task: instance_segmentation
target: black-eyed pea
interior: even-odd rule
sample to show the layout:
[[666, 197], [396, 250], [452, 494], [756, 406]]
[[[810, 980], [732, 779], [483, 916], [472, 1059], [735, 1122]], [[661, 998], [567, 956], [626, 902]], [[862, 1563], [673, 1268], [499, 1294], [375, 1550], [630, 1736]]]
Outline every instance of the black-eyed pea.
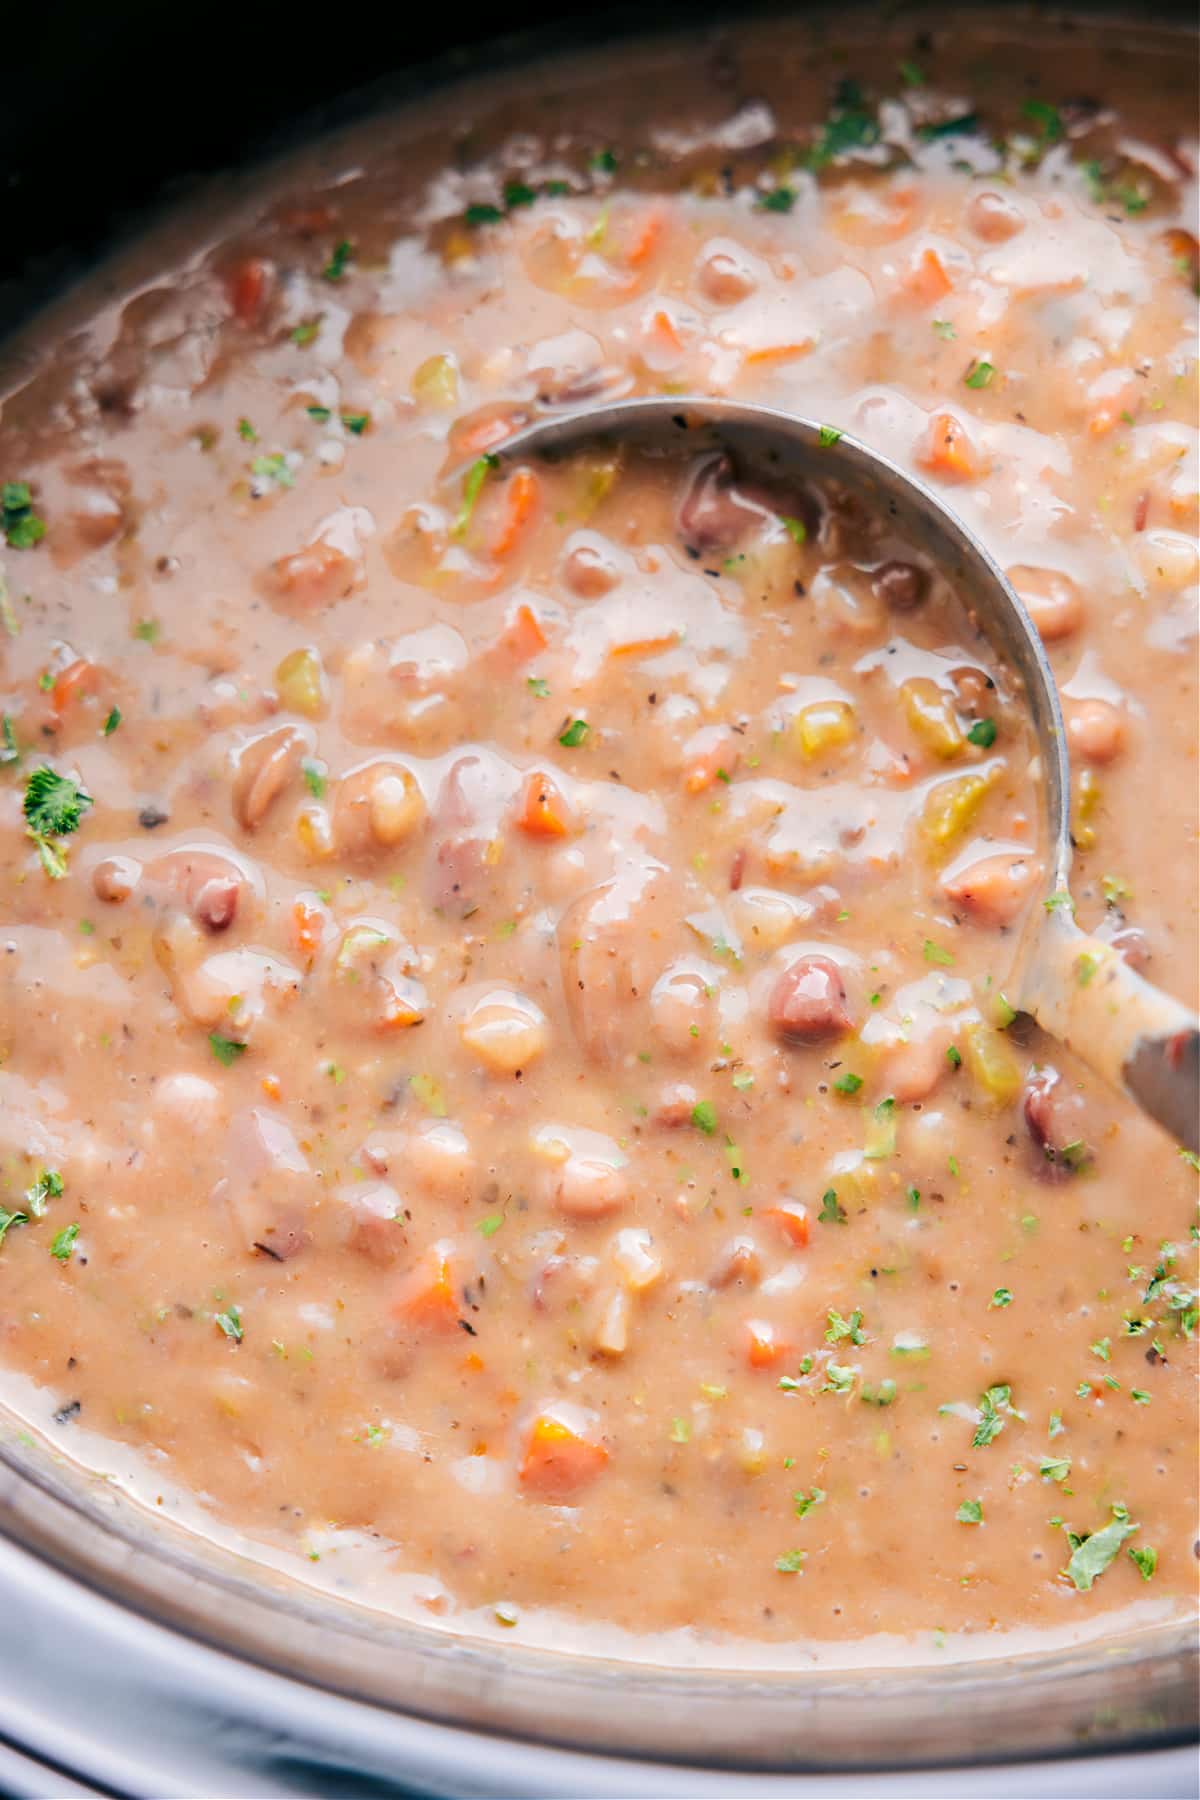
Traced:
[[142, 873], [142, 866], [135, 858], [121, 855], [107, 857], [96, 864], [92, 872], [92, 887], [97, 898], [108, 904], [118, 904], [124, 902], [136, 888]]
[[600, 1157], [572, 1152], [555, 1172], [553, 1187], [555, 1205], [568, 1217], [584, 1220], [600, 1218], [621, 1210], [628, 1202], [631, 1193], [625, 1168]]
[[496, 988], [475, 1002], [461, 1022], [460, 1035], [462, 1043], [491, 1073], [515, 1074], [540, 1057], [546, 1049], [549, 1035], [545, 1016], [533, 1002], [513, 989]]
[[655, 984], [651, 994], [650, 1009], [654, 1036], [659, 1046], [675, 1056], [692, 1056], [704, 1050], [710, 1033], [713, 1007], [711, 991], [703, 976], [688, 970], [667, 970]]

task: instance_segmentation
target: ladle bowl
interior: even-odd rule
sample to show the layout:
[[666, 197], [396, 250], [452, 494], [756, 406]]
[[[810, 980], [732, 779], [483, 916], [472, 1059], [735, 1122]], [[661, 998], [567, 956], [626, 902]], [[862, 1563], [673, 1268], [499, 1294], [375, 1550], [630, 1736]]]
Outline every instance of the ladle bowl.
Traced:
[[614, 442], [648, 454], [727, 453], [740, 479], [786, 486], [788, 480], [836, 481], [876, 512], [886, 511], [898, 529], [955, 587], [967, 612], [1022, 685], [1040, 748], [1047, 882], [1017, 944], [1005, 985], [1008, 999], [1112, 1085], [1122, 1088], [1186, 1149], [1200, 1150], [1200, 1024], [1194, 1012], [1138, 975], [1113, 945], [1078, 928], [1069, 883], [1072, 856], [1069, 754], [1056, 684], [1040, 638], [1022, 602], [985, 546], [931, 489], [848, 432], [769, 407], [702, 397], [655, 397], [604, 404], [538, 420], [507, 439], [493, 453], [502, 466], [529, 459], [563, 460], [586, 446]]

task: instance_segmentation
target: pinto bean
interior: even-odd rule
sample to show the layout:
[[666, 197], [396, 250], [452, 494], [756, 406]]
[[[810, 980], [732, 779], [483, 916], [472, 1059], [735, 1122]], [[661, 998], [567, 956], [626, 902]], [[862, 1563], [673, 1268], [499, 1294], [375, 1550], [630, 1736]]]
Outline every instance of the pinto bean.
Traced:
[[1008, 577], [1026, 607], [1035, 626], [1044, 642], [1053, 643], [1069, 637], [1079, 629], [1085, 619], [1085, 609], [1082, 595], [1076, 583], [1060, 571], [1018, 564], [1007, 571]]
[[1092, 762], [1104, 764], [1115, 760], [1125, 748], [1127, 733], [1125, 717], [1120, 708], [1102, 699], [1095, 698], [1069, 703], [1066, 724], [1068, 741], [1072, 752]]
[[311, 611], [331, 604], [348, 596], [360, 580], [361, 566], [358, 560], [327, 541], [319, 539], [297, 551], [280, 557], [271, 564], [262, 577], [262, 588], [273, 601], [303, 611]]
[[1144, 972], [1152, 959], [1152, 952], [1147, 934], [1140, 927], [1105, 919], [1098, 927], [1095, 935], [1112, 945], [1130, 966], [1139, 973]]
[[995, 243], [1007, 241], [1024, 230], [1025, 220], [1017, 206], [1008, 198], [992, 190], [986, 189], [975, 194], [967, 206], [967, 220], [971, 229], [985, 241]]
[[1086, 1136], [1086, 1105], [1082, 1095], [1072, 1092], [1058, 1070], [1048, 1065], [1035, 1071], [1026, 1081], [1023, 1098], [1023, 1115], [1034, 1145], [1041, 1154], [1040, 1166], [1045, 1170], [1064, 1176], [1077, 1170], [1091, 1155]]
[[376, 762], [348, 774], [339, 782], [333, 808], [333, 830], [338, 849], [349, 856], [368, 856], [384, 849], [391, 849], [415, 835], [427, 816], [421, 791], [410, 771], [400, 763]]
[[600, 598], [615, 586], [619, 578], [617, 567], [597, 546], [585, 543], [577, 545], [566, 554], [561, 567], [562, 580], [579, 598], [590, 599]]
[[127, 899], [137, 886], [142, 874], [142, 867], [134, 858], [119, 855], [105, 858], [94, 867], [92, 874], [92, 886], [97, 898], [109, 904], [117, 904]]
[[694, 468], [677, 514], [678, 531], [685, 544], [698, 551], [730, 549], [762, 517], [762, 509], [741, 497], [734, 485], [735, 475], [731, 460], [721, 453], [703, 458]]
[[761, 1259], [758, 1247], [751, 1236], [739, 1235], [728, 1240], [721, 1249], [709, 1277], [708, 1285], [718, 1290], [734, 1285], [749, 1287], [756, 1286], [761, 1276]]
[[954, 903], [961, 906], [980, 924], [1002, 927], [1009, 925], [1024, 906], [1039, 866], [1035, 860], [1022, 855], [998, 854], [975, 861], [955, 876], [943, 880], [943, 890]]
[[146, 878], [151, 887], [162, 889], [188, 911], [194, 922], [213, 934], [227, 929], [235, 918], [246, 881], [241, 869], [229, 858], [216, 851], [199, 848], [174, 851], [146, 866]]
[[585, 1220], [599, 1218], [620, 1210], [629, 1200], [629, 1188], [624, 1170], [598, 1158], [572, 1154], [559, 1170], [554, 1192], [555, 1203], [561, 1211], [571, 1217]]
[[734, 305], [746, 299], [756, 290], [757, 282], [753, 272], [736, 252], [731, 248], [713, 250], [703, 257], [697, 268], [697, 283], [704, 296], [715, 304], [722, 307]]
[[244, 830], [253, 831], [261, 824], [271, 806], [289, 782], [309, 744], [308, 736], [297, 726], [285, 725], [252, 737], [235, 754], [232, 799], [234, 817]]
[[872, 588], [875, 594], [890, 610], [903, 613], [915, 610], [926, 599], [929, 589], [929, 579], [925, 571], [915, 564], [899, 560], [890, 560], [879, 566], [872, 574]]
[[801, 956], [779, 975], [772, 987], [768, 1002], [768, 1020], [773, 1030], [787, 1042], [802, 1044], [817, 1042], [849, 1029], [851, 1022], [841, 970], [830, 958], [817, 954], [807, 954]]

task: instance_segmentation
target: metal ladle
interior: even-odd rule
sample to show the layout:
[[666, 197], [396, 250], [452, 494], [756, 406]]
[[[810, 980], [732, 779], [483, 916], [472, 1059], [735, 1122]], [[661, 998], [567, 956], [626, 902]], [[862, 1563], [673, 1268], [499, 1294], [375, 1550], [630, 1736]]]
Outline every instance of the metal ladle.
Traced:
[[1051, 848], [1048, 885], [1019, 942], [1009, 992], [1010, 1000], [1108, 1082], [1123, 1090], [1191, 1152], [1200, 1149], [1200, 1021], [1187, 1007], [1143, 979], [1112, 945], [1079, 929], [1070, 897], [1069, 759], [1057, 689], [1042, 643], [1022, 603], [984, 545], [927, 487], [859, 440], [809, 420], [770, 408], [707, 398], [658, 397], [605, 404], [541, 420], [506, 439], [494, 452], [501, 465], [532, 458], [560, 460], [587, 446], [610, 442], [652, 453], [727, 452], [740, 478], [785, 485], [789, 478], [839, 481], [875, 511], [885, 511], [903, 534], [953, 582], [983, 632], [1022, 681], [1036, 730], [1044, 773], [1045, 829]]

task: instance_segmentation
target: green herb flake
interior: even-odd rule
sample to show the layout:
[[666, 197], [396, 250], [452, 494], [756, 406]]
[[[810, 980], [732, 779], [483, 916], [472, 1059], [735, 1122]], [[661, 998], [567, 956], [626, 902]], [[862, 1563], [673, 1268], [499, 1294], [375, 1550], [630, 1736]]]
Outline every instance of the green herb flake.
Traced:
[[253, 443], [258, 441], [258, 433], [250, 421], [242, 416], [237, 423], [237, 431], [240, 438], [244, 441]]
[[1135, 1404], [1142, 1405], [1147, 1405], [1151, 1403], [1152, 1396], [1148, 1391], [1138, 1388], [1131, 1388], [1130, 1393], [1130, 1397]]
[[736, 1070], [731, 1077], [732, 1085], [737, 1091], [744, 1092], [750, 1090], [754, 1085], [754, 1076], [749, 1070]]
[[1064, 889], [1059, 889], [1044, 899], [1043, 904], [1045, 910], [1050, 914], [1064, 909], [1074, 916], [1075, 908], [1074, 902], [1069, 892]]
[[558, 738], [559, 744], [566, 748], [575, 748], [581, 746], [586, 740], [590, 732], [590, 726], [587, 721], [575, 717], [566, 727]]
[[302, 347], [309, 345], [316, 337], [319, 331], [323, 315], [319, 315], [315, 318], [297, 325], [290, 334], [290, 341], [296, 345]]
[[589, 167], [596, 172], [610, 174], [615, 173], [618, 167], [618, 158], [615, 152], [609, 147], [594, 154], [589, 161]]
[[918, 135], [923, 141], [930, 142], [974, 133], [978, 126], [978, 116], [974, 113], [964, 113], [939, 122], [922, 124], [918, 129]]
[[780, 514], [780, 520], [791, 538], [798, 545], [802, 545], [808, 540], [808, 529], [805, 523], [799, 518]]
[[856, 1367], [839, 1365], [831, 1361], [826, 1365], [826, 1380], [820, 1392], [846, 1394], [852, 1390], [859, 1372]]
[[867, 1342], [867, 1335], [863, 1328], [863, 1313], [859, 1310], [853, 1311], [847, 1320], [835, 1309], [829, 1309], [827, 1315], [828, 1323], [824, 1341], [831, 1345], [847, 1339], [857, 1347]]
[[1136, 1547], [1130, 1546], [1127, 1553], [1138, 1569], [1143, 1581], [1150, 1581], [1154, 1576], [1157, 1566], [1157, 1550], [1151, 1546]]
[[946, 1060], [952, 1069], [959, 1069], [962, 1065], [962, 1056], [956, 1046], [950, 1045], [945, 1052]]
[[301, 760], [301, 770], [307, 791], [316, 799], [323, 799], [327, 789], [327, 773], [324, 765], [316, 760], [307, 757]]
[[997, 726], [994, 720], [985, 717], [974, 722], [966, 734], [969, 742], [978, 747], [988, 749], [995, 743], [997, 735]]
[[52, 1240], [50, 1254], [62, 1264], [71, 1259], [80, 1229], [78, 1222], [72, 1222], [60, 1230]]
[[781, 214], [790, 213], [795, 203], [796, 196], [793, 189], [785, 185], [780, 185], [761, 196], [757, 203], [760, 210]]
[[998, 1287], [994, 1292], [989, 1303], [989, 1309], [1004, 1309], [1012, 1304], [1014, 1296], [1011, 1290], [1005, 1287]]
[[1075, 959], [1075, 971], [1077, 983], [1080, 987], [1087, 987], [1094, 977], [1100, 965], [1099, 959], [1094, 955], [1088, 952], [1083, 952]]
[[864, 1085], [863, 1078], [852, 1071], [847, 1071], [834, 1081], [832, 1085], [836, 1092], [848, 1096], [856, 1094]]
[[280, 488], [289, 489], [295, 486], [295, 478], [284, 454], [279, 452], [257, 456], [251, 464], [251, 472], [257, 479], [271, 482]]
[[984, 1520], [981, 1500], [976, 1499], [963, 1502], [957, 1509], [955, 1515], [956, 1521], [966, 1524], [981, 1524]]
[[928, 963], [940, 966], [953, 966], [954, 958], [952, 954], [929, 939], [925, 939], [923, 947], [924, 959]]
[[980, 390], [989, 386], [996, 372], [993, 364], [985, 360], [977, 360], [964, 378], [965, 384], [968, 388]]
[[1001, 1432], [1005, 1423], [1005, 1414], [1011, 1412], [1011, 1388], [1006, 1384], [997, 1384], [985, 1391], [979, 1402], [980, 1418], [972, 1438], [972, 1447], [979, 1448], [989, 1446]]
[[53, 1169], [41, 1168], [33, 1182], [25, 1191], [23, 1197], [30, 1216], [37, 1219], [45, 1215], [47, 1200], [60, 1198], [64, 1191], [64, 1183], [60, 1172]]
[[12, 765], [20, 760], [21, 752], [17, 741], [13, 720], [9, 714], [5, 713], [0, 716], [0, 767]]
[[470, 228], [501, 222], [504, 216], [502, 209], [490, 203], [474, 203], [467, 206], [464, 215], [465, 222]]
[[895, 1380], [891, 1378], [885, 1378], [876, 1387], [864, 1384], [860, 1392], [860, 1398], [864, 1403], [878, 1407], [890, 1406], [896, 1398], [897, 1388]]
[[925, 76], [921, 68], [913, 62], [908, 60], [903, 60], [898, 65], [898, 72], [903, 83], [909, 87], [919, 87], [925, 85]]
[[839, 1202], [836, 1190], [830, 1188], [823, 1194], [818, 1218], [818, 1222], [846, 1224], [847, 1220], [847, 1214]]
[[490, 1238], [500, 1229], [504, 1222], [504, 1214], [496, 1212], [488, 1215], [478, 1222], [476, 1228], [484, 1238]]
[[808, 1494], [803, 1490], [795, 1491], [793, 1498], [795, 1514], [797, 1518], [803, 1518], [817, 1506], [825, 1502], [827, 1496], [825, 1490], [815, 1485]]
[[1096, 1533], [1084, 1535], [1068, 1533], [1068, 1539], [1072, 1546], [1072, 1552], [1064, 1573], [1079, 1592], [1090, 1590], [1094, 1582], [1114, 1561], [1126, 1539], [1135, 1533], [1139, 1526], [1129, 1520], [1124, 1508], [1114, 1506], [1112, 1522]]
[[369, 413], [348, 412], [341, 415], [341, 421], [345, 429], [357, 436], [363, 435], [369, 427], [372, 418]]
[[306, 406], [306, 414], [315, 422], [321, 424], [328, 423], [332, 415], [329, 407], [317, 404]]
[[1064, 135], [1064, 128], [1062, 118], [1058, 108], [1037, 98], [1030, 98], [1023, 103], [1022, 114], [1036, 126], [1043, 144], [1047, 145], [1060, 141]]
[[342, 240], [335, 247], [328, 261], [321, 271], [322, 278], [331, 283], [340, 282], [344, 277], [353, 255], [353, 244], [348, 240]]
[[462, 502], [451, 528], [451, 536], [460, 540], [466, 535], [479, 495], [490, 474], [499, 467], [499, 458], [489, 451], [477, 459], [469, 468], [464, 478]]
[[106, 737], [111, 736], [120, 726], [123, 720], [123, 716], [118, 706], [112, 706], [104, 722], [102, 729], [102, 735]]
[[818, 429], [818, 442], [820, 448], [830, 448], [840, 442], [844, 434], [842, 430], [828, 425], [820, 425]]
[[945, 320], [933, 320], [932, 329], [939, 338], [946, 341], [953, 340], [956, 336], [956, 331], [952, 322]]
[[528, 689], [535, 697], [542, 698], [549, 697], [551, 690], [546, 680], [541, 677], [531, 676], [526, 678], [526, 685]]
[[214, 1315], [214, 1322], [226, 1337], [236, 1343], [242, 1343], [244, 1335], [241, 1308], [236, 1304], [230, 1304], [227, 1309]]
[[208, 1041], [213, 1054], [221, 1065], [228, 1068], [246, 1051], [247, 1047], [245, 1043], [226, 1037], [216, 1032], [208, 1034]]
[[1107, 1336], [1094, 1342], [1090, 1346], [1091, 1353], [1107, 1363], [1111, 1358], [1111, 1340]]
[[794, 1574], [802, 1571], [807, 1552], [801, 1549], [793, 1549], [779, 1556], [775, 1561], [774, 1566], [777, 1572], [785, 1574]]
[[8, 546], [15, 550], [31, 549], [46, 535], [46, 523], [34, 512], [30, 486], [25, 482], [8, 482], [0, 486], [0, 529]]
[[1130, 884], [1119, 876], [1106, 874], [1102, 877], [1101, 886], [1103, 897], [1107, 906], [1116, 907], [1132, 896], [1132, 890]]
[[681, 1416], [675, 1416], [672, 1421], [669, 1434], [670, 1441], [677, 1444], [687, 1444], [691, 1438], [691, 1427], [689, 1421]]
[[20, 1226], [28, 1223], [28, 1215], [23, 1212], [7, 1210], [0, 1206], [0, 1247], [2, 1247], [9, 1228]]
[[1039, 1464], [1039, 1474], [1042, 1480], [1062, 1484], [1069, 1478], [1071, 1471], [1071, 1459], [1067, 1457], [1053, 1457], [1047, 1456], [1042, 1458]]

